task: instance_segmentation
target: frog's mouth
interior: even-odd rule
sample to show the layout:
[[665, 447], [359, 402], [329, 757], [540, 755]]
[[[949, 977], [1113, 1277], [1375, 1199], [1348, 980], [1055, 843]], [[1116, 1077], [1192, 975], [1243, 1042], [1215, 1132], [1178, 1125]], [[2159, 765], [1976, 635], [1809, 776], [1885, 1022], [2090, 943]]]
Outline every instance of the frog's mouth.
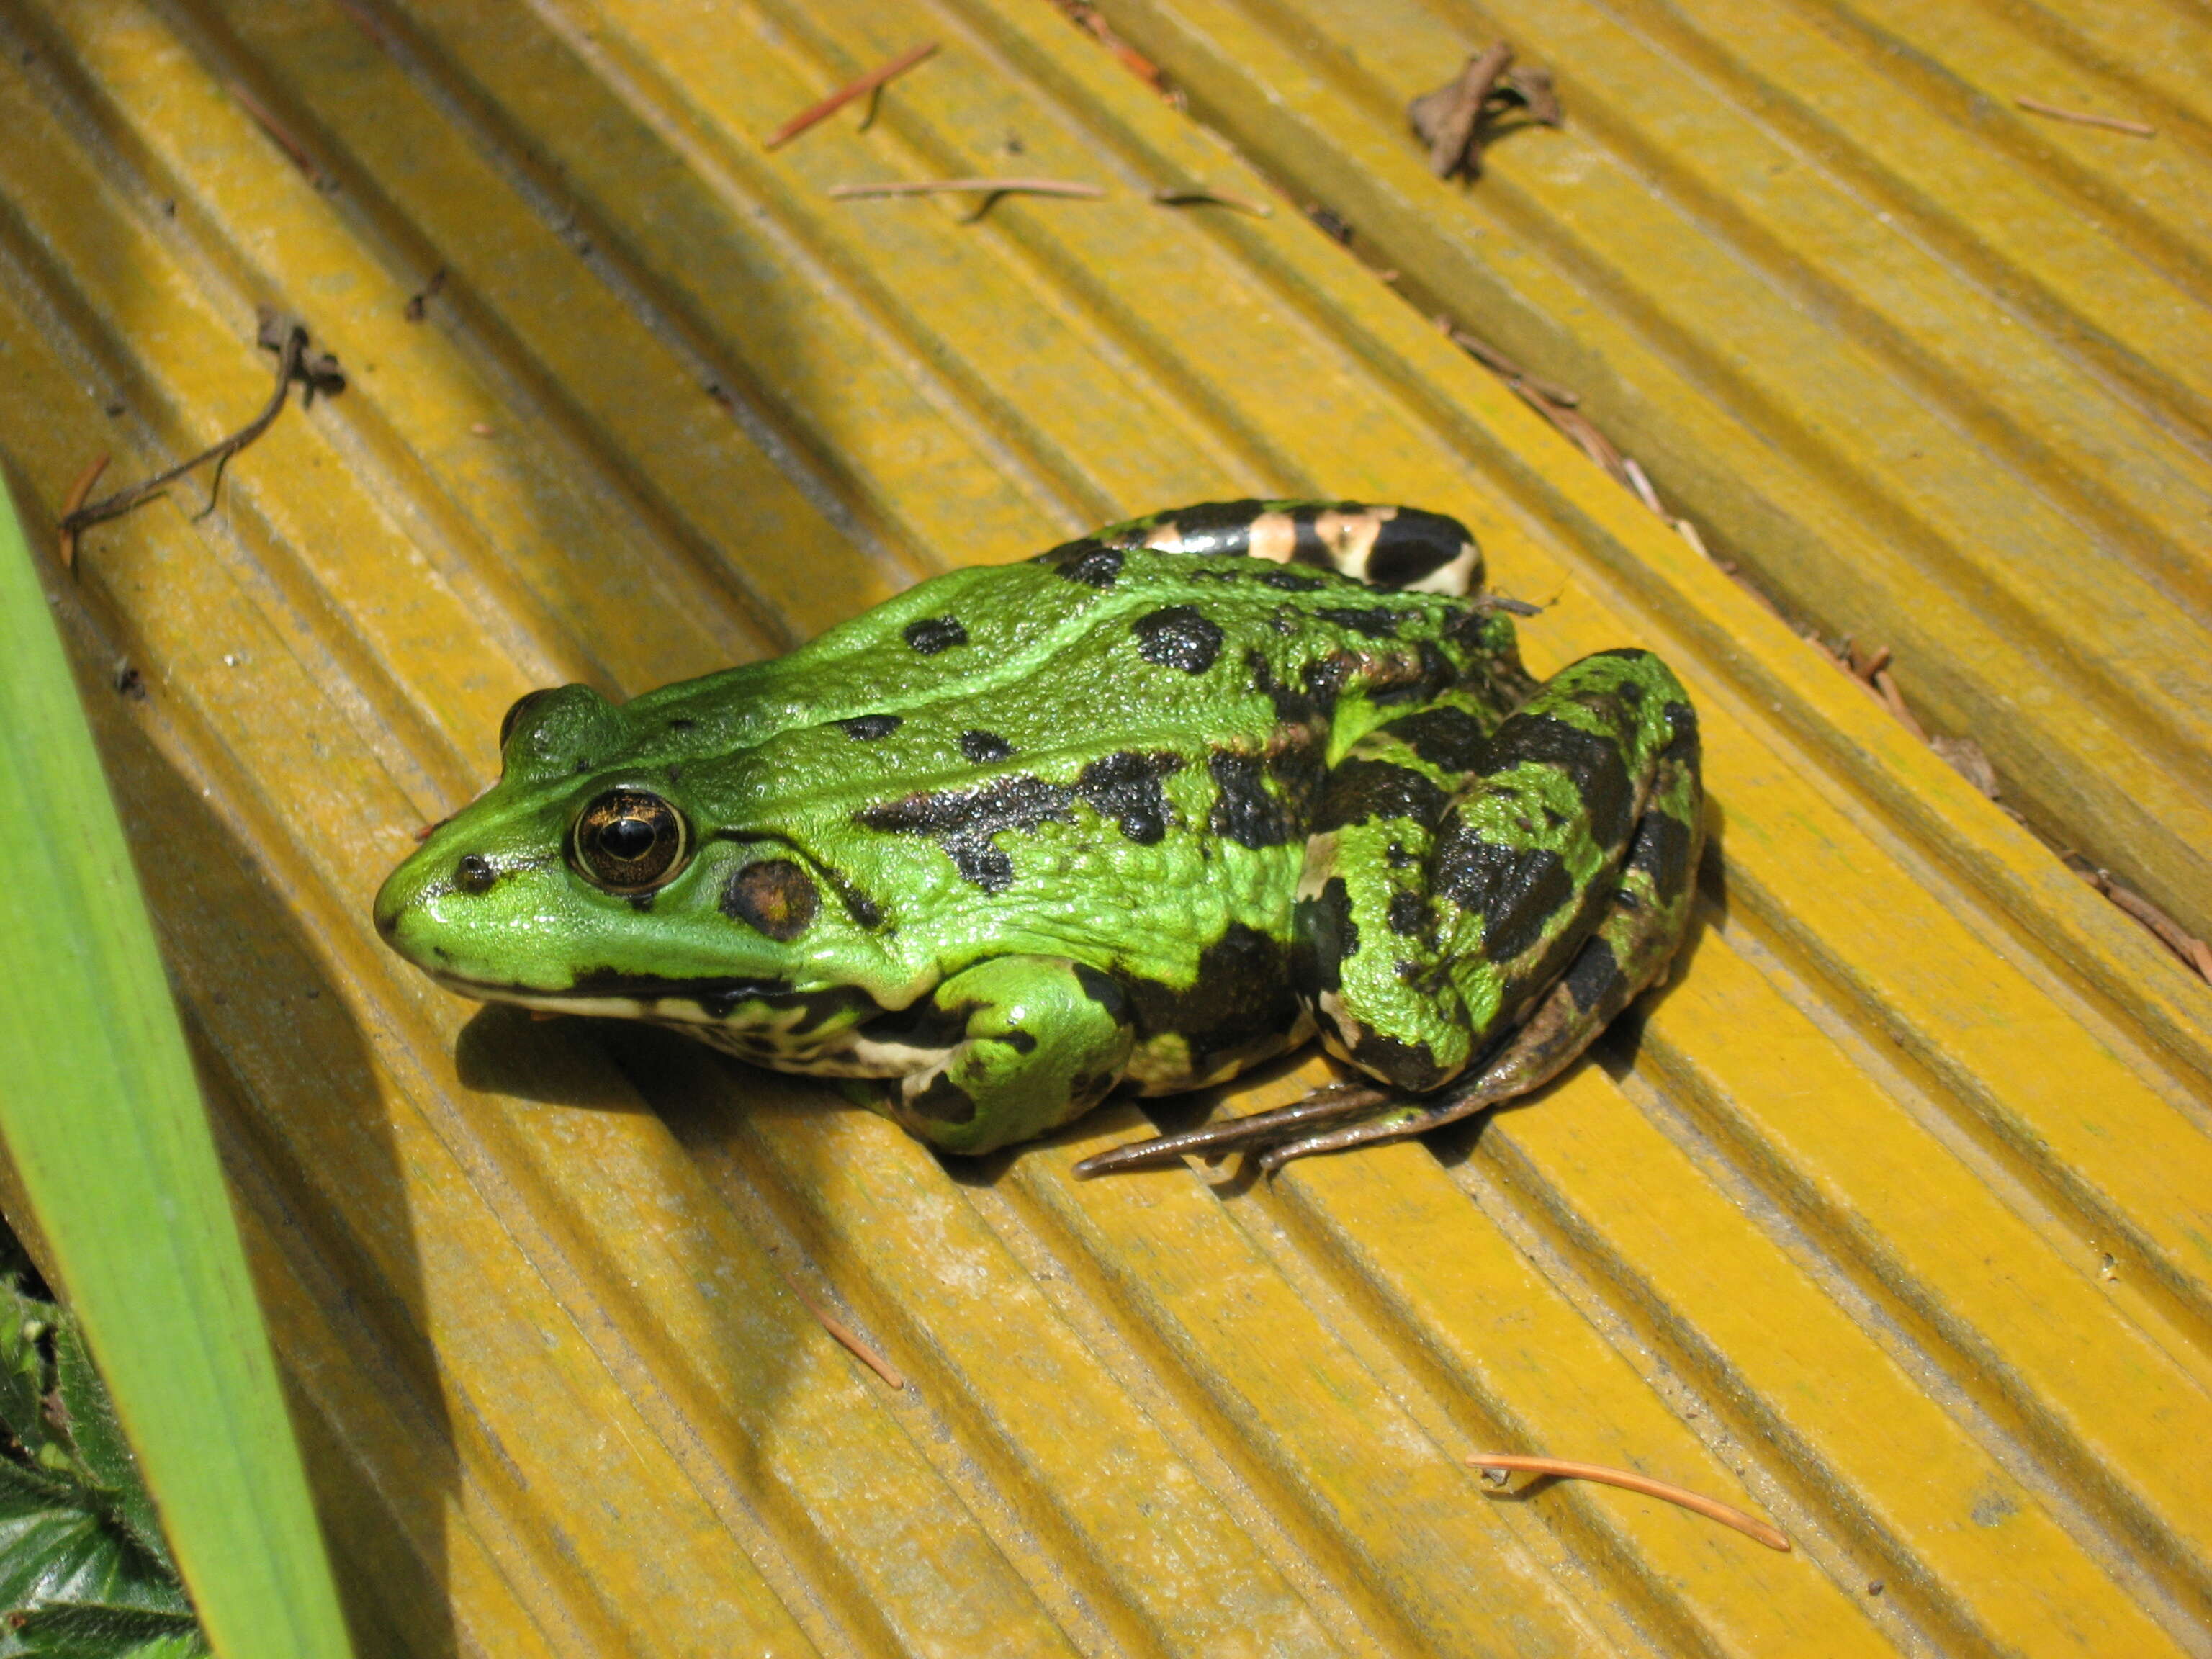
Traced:
[[601, 969], [581, 972], [568, 988], [554, 988], [479, 980], [426, 963], [423, 970], [444, 988], [477, 1000], [507, 1003], [549, 1012], [699, 1024], [723, 1024], [746, 1004], [781, 1006], [802, 995], [788, 980], [741, 977], [673, 978]]

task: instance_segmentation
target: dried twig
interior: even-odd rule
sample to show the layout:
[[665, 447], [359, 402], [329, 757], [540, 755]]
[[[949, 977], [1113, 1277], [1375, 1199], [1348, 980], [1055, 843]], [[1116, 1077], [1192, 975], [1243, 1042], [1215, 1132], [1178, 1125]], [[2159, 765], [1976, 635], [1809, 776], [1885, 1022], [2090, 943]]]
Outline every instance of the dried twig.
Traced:
[[74, 573], [76, 549], [77, 526], [71, 522], [83, 506], [92, 489], [109, 463], [110, 455], [102, 451], [78, 476], [64, 501], [58, 541], [58, 557], [63, 568]]
[[1906, 705], [1893, 676], [1886, 668], [1874, 671], [1869, 678], [1893, 716], [1923, 743], [1929, 742], [1929, 735]]
[[918, 46], [885, 64], [841, 87], [814, 105], [789, 119], [763, 141], [764, 149], [774, 150], [816, 125], [854, 100], [875, 93], [892, 79], [922, 62], [938, 51], [938, 42], [929, 41]]
[[1218, 204], [1262, 217], [1272, 217], [1272, 207], [1204, 187], [1162, 188], [1152, 191], [1151, 200], [1158, 204], [1170, 206]]
[[903, 1390], [907, 1384], [902, 1374], [881, 1354], [828, 1310], [810, 1297], [788, 1271], [783, 1274], [793, 1294], [833, 1338], [896, 1390]]
[[1581, 402], [1577, 392], [1531, 374], [1513, 360], [1477, 336], [1454, 323], [1447, 315], [1436, 318], [1437, 325], [1454, 342], [1486, 365], [1510, 380], [1521, 381], [1547, 400], [1565, 407], [1575, 407]]
[[1622, 465], [1632, 489], [1649, 509], [1663, 519], [1668, 517], [1647, 476], [1633, 458], [1623, 455]]
[[1605, 1483], [1681, 1506], [1741, 1532], [1772, 1549], [1788, 1553], [1792, 1547], [1787, 1537], [1775, 1528], [1740, 1510], [1686, 1489], [1631, 1471], [1605, 1466], [1545, 1457], [1505, 1454], [1481, 1454], [1468, 1458], [1469, 1465], [1486, 1470], [1512, 1471], [1568, 1479], [1583, 1479]]
[[1115, 33], [1094, 6], [1080, 0], [1054, 0], [1061, 10], [1079, 27], [1090, 33], [1126, 68], [1157, 92], [1181, 104], [1180, 95], [1169, 87], [1164, 74], [1157, 64], [1133, 48]]
[[1648, 479], [1613, 446], [1602, 432], [1578, 410], [1579, 398], [1575, 392], [1530, 375], [1510, 358], [1442, 315], [1435, 320], [1446, 335], [1506, 380], [1508, 386], [1613, 477], [1632, 491], [1654, 511], [1666, 516]]
[[2185, 929], [2155, 905], [2116, 880], [2110, 871], [2094, 866], [2078, 854], [2069, 854], [2064, 857], [2068, 867], [2159, 939], [2170, 951], [2208, 982], [2212, 984], [2212, 946], [2190, 934]]
[[217, 467], [210, 484], [210, 506], [228, 460], [260, 437], [281, 413], [295, 380], [303, 386], [303, 401], [311, 403], [317, 392], [331, 396], [343, 389], [346, 381], [335, 357], [326, 351], [310, 354], [310, 337], [305, 324], [264, 305], [261, 309], [258, 344], [279, 352], [275, 387], [266, 405], [247, 425], [197, 455], [142, 483], [69, 513], [61, 524], [64, 535], [72, 540], [83, 529], [130, 512], [184, 475], [212, 460]]
[[2072, 111], [2022, 95], [2014, 100], [2016, 106], [2023, 110], [2073, 124], [2094, 126], [2146, 138], [2156, 137], [2155, 129], [2141, 122], [2087, 112]]
[[1612, 477], [1633, 492], [1634, 487], [1623, 457], [1597, 426], [1575, 407], [1555, 404], [1524, 380], [1509, 382], [1510, 387], [1559, 429]]
[[263, 130], [278, 145], [317, 191], [325, 190], [331, 182], [304, 145], [275, 114], [239, 81], [226, 82], [227, 89]]

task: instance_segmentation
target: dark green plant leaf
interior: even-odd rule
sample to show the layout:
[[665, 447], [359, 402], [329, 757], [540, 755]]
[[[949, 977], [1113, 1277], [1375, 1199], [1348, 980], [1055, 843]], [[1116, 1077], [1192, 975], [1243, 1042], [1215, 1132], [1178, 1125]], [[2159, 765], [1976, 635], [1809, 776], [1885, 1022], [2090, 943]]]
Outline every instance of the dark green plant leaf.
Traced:
[[86, 1604], [37, 1610], [8, 1618], [6, 1638], [16, 1645], [0, 1648], [0, 1659], [19, 1655], [27, 1659], [152, 1659], [205, 1655], [208, 1650], [190, 1616], [129, 1607]]
[[71, 1449], [102, 1497], [108, 1516], [122, 1527], [137, 1547], [173, 1577], [176, 1571], [135, 1459], [122, 1432], [107, 1392], [94, 1368], [75, 1322], [64, 1316], [58, 1323], [55, 1343], [58, 1385]]
[[140, 1610], [189, 1614], [189, 1606], [177, 1581], [136, 1547], [126, 1534], [78, 1495], [0, 1521], [0, 1599], [13, 1613], [82, 1602], [131, 1607]]
[[[0, 1659], [20, 1654], [76, 1652], [87, 1641], [101, 1655], [125, 1653], [180, 1632], [197, 1636], [197, 1627], [138, 1473], [73, 1321], [62, 1309], [23, 1294], [11, 1281], [0, 1279], [0, 1319], [10, 1322], [18, 1343], [5, 1356], [12, 1374], [4, 1382], [11, 1410], [28, 1401], [30, 1413], [46, 1433], [29, 1464], [0, 1453]], [[50, 1628], [65, 1646], [33, 1646], [25, 1632]]]
[[0, 1422], [27, 1454], [35, 1458], [50, 1435], [42, 1413], [46, 1386], [46, 1361], [35, 1337], [52, 1311], [51, 1305], [23, 1294], [11, 1277], [0, 1279]]
[[68, 1474], [41, 1467], [27, 1467], [0, 1456], [0, 1522], [51, 1507], [57, 1500], [66, 1500], [76, 1488]]

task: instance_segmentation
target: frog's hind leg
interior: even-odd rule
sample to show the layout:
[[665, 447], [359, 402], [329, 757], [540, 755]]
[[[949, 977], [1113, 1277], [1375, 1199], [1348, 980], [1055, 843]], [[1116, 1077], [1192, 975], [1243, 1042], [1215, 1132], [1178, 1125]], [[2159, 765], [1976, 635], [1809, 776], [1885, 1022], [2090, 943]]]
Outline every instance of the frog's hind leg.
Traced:
[[1695, 717], [1674, 677], [1649, 653], [1620, 651], [1586, 659], [1563, 672], [1474, 753], [1441, 752], [1418, 714], [1370, 732], [1334, 771], [1310, 850], [1300, 903], [1301, 973], [1329, 1048], [1391, 1088], [1340, 1087], [1273, 1112], [1086, 1160], [1085, 1175], [1182, 1151], [1264, 1148], [1262, 1169], [1317, 1152], [1423, 1133], [1540, 1086], [1572, 1061], [1637, 994], [1660, 977], [1685, 931], [1703, 831]]
[[1470, 1080], [1455, 1082], [1432, 1101], [1351, 1105], [1328, 1115], [1333, 1119], [1357, 1114], [1362, 1121], [1316, 1133], [1295, 1133], [1306, 1124], [1285, 1124], [1290, 1134], [1269, 1134], [1258, 1166], [1266, 1174], [1297, 1158], [1425, 1133], [1534, 1091], [1565, 1070], [1642, 991], [1665, 981], [1669, 964], [1686, 932], [1703, 841], [1702, 805], [1693, 752], [1662, 755], [1650, 805], [1640, 819], [1612, 902], [1567, 967]]
[[1103, 528], [1084, 540], [1104, 547], [1207, 555], [1251, 556], [1284, 564], [1323, 567], [1380, 588], [1459, 596], [1477, 591], [1482, 577], [1482, 558], [1472, 532], [1454, 518], [1412, 507], [1341, 501], [1247, 500], [1188, 505]]

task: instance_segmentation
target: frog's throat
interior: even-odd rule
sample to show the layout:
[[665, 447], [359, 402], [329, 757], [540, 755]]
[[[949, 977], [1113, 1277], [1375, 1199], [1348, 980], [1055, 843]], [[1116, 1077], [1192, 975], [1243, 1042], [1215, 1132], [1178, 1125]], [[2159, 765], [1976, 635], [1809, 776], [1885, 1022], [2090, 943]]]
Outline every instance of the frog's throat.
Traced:
[[[865, 1014], [885, 1012], [870, 998], [841, 1010], [848, 1018], [822, 1020], [808, 1003], [773, 981], [711, 981], [702, 995], [699, 981], [672, 981], [672, 989], [659, 994], [610, 995], [589, 990], [557, 992], [470, 981], [449, 972], [426, 969], [441, 986], [480, 1000], [502, 1002], [551, 1013], [635, 1020], [674, 1029], [753, 1064], [797, 1073], [860, 1079], [900, 1078], [920, 1068], [941, 1067], [953, 1051], [865, 1038], [855, 1027]], [[850, 997], [848, 989], [822, 995]]]

